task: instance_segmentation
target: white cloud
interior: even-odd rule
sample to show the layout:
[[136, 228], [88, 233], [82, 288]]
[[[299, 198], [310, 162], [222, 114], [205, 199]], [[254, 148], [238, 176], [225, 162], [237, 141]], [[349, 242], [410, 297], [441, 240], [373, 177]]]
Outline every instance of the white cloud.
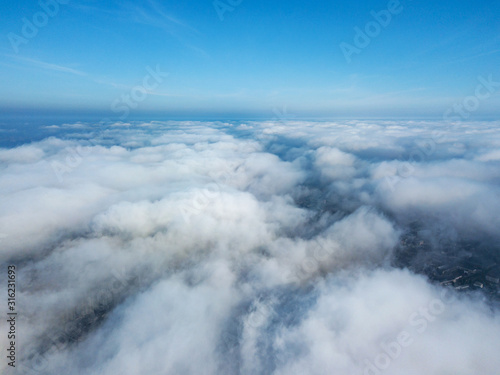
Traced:
[[[392, 265], [403, 237], [409, 233], [421, 236], [428, 254], [442, 254], [440, 243], [474, 242], [477, 255], [488, 248], [495, 259], [500, 209], [497, 123], [463, 123], [439, 135], [444, 125], [431, 122], [286, 122], [249, 122], [244, 125], [213, 122], [162, 122], [114, 125], [86, 135], [68, 133], [67, 139], [52, 138], [11, 149], [0, 149], [0, 214], [2, 262], [18, 264], [18, 306], [24, 317], [19, 345], [23, 368], [30, 375], [28, 354], [39, 354], [36, 373], [129, 374], [361, 374], [373, 372], [383, 374], [495, 374], [500, 364], [495, 350], [500, 342], [500, 320], [495, 300], [470, 293], [461, 294], [431, 283], [408, 263], [413, 272]], [[402, 331], [411, 335], [412, 343], [402, 349], [383, 371], [373, 367], [384, 363], [384, 345], [397, 340]], [[79, 123], [65, 126], [67, 131], [93, 126]], [[435, 311], [422, 322], [423, 308]], [[445, 309], [436, 313], [440, 300]], [[0, 347], [5, 353], [6, 341]]]

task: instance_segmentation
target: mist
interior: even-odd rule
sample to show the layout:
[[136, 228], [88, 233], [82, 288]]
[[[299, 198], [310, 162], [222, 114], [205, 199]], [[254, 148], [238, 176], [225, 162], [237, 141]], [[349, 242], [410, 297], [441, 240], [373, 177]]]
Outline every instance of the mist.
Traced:
[[[67, 124], [49, 127], [43, 140], [0, 150], [0, 238], [2, 268], [16, 264], [20, 374], [235, 374], [498, 375], [500, 334], [499, 287], [500, 136], [497, 122], [385, 121], [277, 121], [205, 122], [186, 121], [117, 123], [102, 126], [92, 123]], [[475, 271], [470, 283], [448, 282], [456, 267]], [[9, 345], [2, 339], [0, 347], [5, 354]], [[7, 294], [6, 282], [2, 282], [1, 293]], [[0, 370], [7, 371], [5, 360]]]

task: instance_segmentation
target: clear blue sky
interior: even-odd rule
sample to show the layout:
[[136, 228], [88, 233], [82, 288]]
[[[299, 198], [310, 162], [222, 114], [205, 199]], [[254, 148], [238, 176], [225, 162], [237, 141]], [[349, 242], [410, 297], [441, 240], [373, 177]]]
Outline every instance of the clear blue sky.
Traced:
[[[287, 107], [289, 113], [313, 116], [362, 116], [439, 115], [456, 102], [474, 93], [479, 75], [500, 81], [500, 4], [498, 0], [472, 1], [449, 0], [433, 1], [401, 0], [402, 9], [379, 34], [348, 63], [339, 45], [343, 42], [354, 45], [355, 27], [363, 29], [373, 18], [370, 12], [387, 9], [388, 1], [306, 1], [244, 0], [220, 19], [212, 0], [158, 1], [70, 1], [45, 20], [38, 14], [39, 27], [37, 35], [28, 38], [23, 35], [23, 16], [30, 21], [43, 9], [37, 1], [0, 1], [0, 49], [0, 110], [5, 111], [30, 109], [112, 113], [110, 106], [142, 82], [148, 67], [160, 69], [170, 74], [129, 111], [137, 114], [149, 112], [208, 114], [221, 113], [273, 115], [273, 109]], [[499, 87], [491, 98], [481, 101], [479, 110], [473, 114], [500, 114]], [[13, 33], [27, 42], [12, 42]], [[220, 0], [224, 3], [237, 0]]]

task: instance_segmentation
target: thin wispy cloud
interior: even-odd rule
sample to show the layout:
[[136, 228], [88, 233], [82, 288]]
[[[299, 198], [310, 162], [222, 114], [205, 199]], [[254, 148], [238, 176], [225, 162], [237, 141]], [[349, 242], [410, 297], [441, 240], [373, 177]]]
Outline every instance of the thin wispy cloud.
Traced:
[[173, 15], [167, 12], [164, 6], [159, 2], [152, 0], [139, 3], [128, 1], [116, 2], [114, 9], [102, 7], [98, 4], [74, 4], [73, 7], [87, 13], [102, 14], [113, 17], [127, 23], [132, 22], [161, 29], [171, 34], [178, 34], [181, 30], [199, 33], [196, 29], [185, 21], [181, 20]]
[[89, 74], [80, 70], [65, 66], [46, 62], [36, 59], [15, 55], [4, 55], [4, 56], [25, 64], [29, 66], [45, 70], [67, 73], [79, 76], [89, 76]]
[[106, 78], [96, 76], [84, 71], [61, 65], [47, 62], [37, 59], [29, 58], [21, 56], [13, 55], [3, 55], [23, 64], [28, 67], [39, 69], [47, 71], [51, 71], [68, 74], [74, 75], [85, 78], [96, 83], [109, 86], [114, 88], [123, 89], [131, 89], [134, 85], [128, 85], [114, 82]]

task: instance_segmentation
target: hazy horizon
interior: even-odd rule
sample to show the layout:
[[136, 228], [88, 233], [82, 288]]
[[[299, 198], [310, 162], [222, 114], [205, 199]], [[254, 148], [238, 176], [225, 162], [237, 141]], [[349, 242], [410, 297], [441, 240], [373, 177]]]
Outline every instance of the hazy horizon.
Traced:
[[442, 116], [448, 108], [474, 94], [481, 79], [495, 81], [491, 95], [474, 109], [472, 116], [499, 116], [500, 108], [498, 61], [499, 55], [498, 18], [500, 6], [496, 1], [474, 2], [470, 1], [418, 2], [407, 0], [344, 2], [321, 1], [308, 4], [294, 0], [285, 3], [264, 1], [193, 1], [176, 4], [151, 0], [140, 3], [128, 1], [82, 2], [41, 0], [21, 3], [1, 3], [0, 10], [4, 18], [0, 28], [3, 37], [0, 45], [1, 67], [0, 108], [4, 111], [35, 110], [101, 112], [109, 116], [129, 116], [128, 112], [199, 113], [211, 116], [265, 116], [276, 109], [288, 108], [289, 112], [308, 117], [327, 116]]
[[0, 373], [13, 375], [500, 375], [500, 36], [500, 2], [388, 0], [381, 1], [147, 0], [32, 0], [0, 3], [0, 313]]

